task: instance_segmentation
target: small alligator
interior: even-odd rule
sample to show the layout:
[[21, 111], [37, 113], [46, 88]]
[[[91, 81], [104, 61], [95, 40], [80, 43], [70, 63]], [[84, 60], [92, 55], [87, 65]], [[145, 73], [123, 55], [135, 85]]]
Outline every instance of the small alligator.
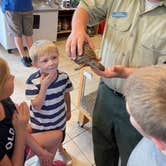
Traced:
[[78, 54], [77, 52], [76, 59], [75, 58], [74, 62], [80, 65], [80, 67], [76, 69], [76, 70], [80, 69], [85, 66], [89, 66], [95, 69], [103, 71], [105, 70], [105, 68], [100, 62], [99, 63], [100, 59], [98, 59], [93, 49], [91, 48], [90, 48], [88, 44], [84, 44], [83, 49], [83, 53], [82, 55], [78, 55]]

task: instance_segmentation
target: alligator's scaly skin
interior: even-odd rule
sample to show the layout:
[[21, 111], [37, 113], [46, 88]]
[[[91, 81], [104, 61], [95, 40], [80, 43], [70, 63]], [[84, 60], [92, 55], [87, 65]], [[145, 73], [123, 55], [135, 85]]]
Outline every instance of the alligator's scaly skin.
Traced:
[[83, 47], [83, 53], [82, 55], [78, 55], [77, 53], [76, 58], [74, 61], [78, 64], [82, 66], [89, 66], [95, 69], [103, 71], [105, 70], [104, 66], [100, 63], [99, 64], [99, 59], [97, 59], [96, 55], [93, 49], [92, 49], [87, 45], [89, 44], [85, 44]]

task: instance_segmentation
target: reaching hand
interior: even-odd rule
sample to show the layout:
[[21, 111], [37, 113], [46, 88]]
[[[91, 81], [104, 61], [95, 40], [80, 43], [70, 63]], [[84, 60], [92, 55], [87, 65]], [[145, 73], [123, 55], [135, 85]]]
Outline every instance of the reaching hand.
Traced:
[[119, 65], [115, 66], [112, 66], [105, 69], [105, 71], [95, 70], [97, 69], [92, 69], [97, 75], [108, 78], [112, 78], [117, 77], [122, 78], [126, 78], [133, 72], [134, 68], [129, 68]]
[[43, 149], [42, 153], [38, 156], [40, 161], [40, 166], [51, 166], [53, 162], [53, 156], [54, 158], [53, 154], [44, 149]]
[[75, 59], [77, 50], [78, 52], [78, 53], [80, 56], [83, 52], [83, 45], [84, 43], [88, 43], [91, 48], [93, 48], [94, 47], [88, 35], [84, 29], [82, 30], [78, 28], [76, 29], [78, 30], [72, 31], [72, 32], [68, 38], [66, 44], [66, 51], [68, 55], [71, 59]]
[[19, 105], [16, 105], [16, 110], [13, 115], [12, 123], [16, 131], [21, 130], [25, 130], [27, 126], [29, 119], [29, 108], [27, 104], [25, 103], [27, 102], [23, 102]]

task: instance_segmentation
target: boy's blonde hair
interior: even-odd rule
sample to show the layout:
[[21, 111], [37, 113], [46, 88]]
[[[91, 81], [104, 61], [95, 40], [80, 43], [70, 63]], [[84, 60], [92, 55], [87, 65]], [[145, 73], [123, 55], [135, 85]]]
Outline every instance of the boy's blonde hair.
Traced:
[[144, 131], [147, 135], [153, 136], [165, 142], [166, 142], [166, 65], [155, 65], [157, 66], [153, 66], [142, 68], [137, 70], [130, 76], [129, 77], [125, 85], [124, 92], [129, 108], [131, 115]]
[[10, 76], [10, 71], [8, 65], [4, 59], [0, 58], [0, 95], [1, 95], [3, 88], [6, 82]]
[[52, 41], [46, 40], [39, 40], [35, 42], [34, 42], [32, 46], [29, 51], [29, 54], [33, 62], [37, 62], [39, 57], [44, 55], [45, 54], [50, 54], [54, 53], [59, 54], [58, 51], [57, 47], [56, 46]]

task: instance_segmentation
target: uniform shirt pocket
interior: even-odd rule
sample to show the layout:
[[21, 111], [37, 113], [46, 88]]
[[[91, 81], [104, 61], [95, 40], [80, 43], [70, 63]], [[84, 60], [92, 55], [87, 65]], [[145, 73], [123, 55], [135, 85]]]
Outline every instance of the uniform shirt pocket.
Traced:
[[129, 30], [131, 26], [131, 22], [127, 19], [120, 19], [116, 18], [118, 19], [113, 18], [111, 20], [110, 18], [109, 24], [111, 28], [111, 29], [122, 32], [125, 32]]
[[158, 64], [162, 64], [166, 62], [166, 38], [158, 37], [154, 36], [156, 35], [147, 36], [146, 34], [146, 38], [144, 38], [141, 40], [140, 53], [142, 56], [143, 57], [142, 60], [141, 64], [144, 65]]

